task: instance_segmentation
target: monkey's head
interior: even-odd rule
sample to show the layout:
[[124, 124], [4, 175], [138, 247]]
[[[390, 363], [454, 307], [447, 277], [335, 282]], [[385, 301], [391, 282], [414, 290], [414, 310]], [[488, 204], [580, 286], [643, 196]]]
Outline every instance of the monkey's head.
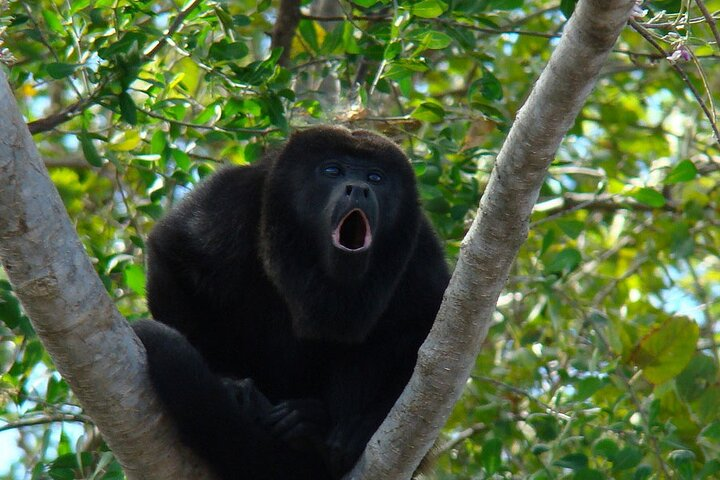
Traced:
[[[363, 130], [352, 131], [339, 127], [315, 127], [295, 134], [273, 160], [264, 190], [261, 225], [261, 253], [266, 271], [287, 301], [293, 314], [295, 331], [301, 338], [350, 340], [364, 338], [384, 309], [414, 247], [420, 216], [414, 175], [409, 160], [398, 146], [385, 137]], [[367, 318], [347, 322], [309, 319], [307, 295], [313, 295], [313, 289], [323, 293], [324, 300], [336, 310], [334, 316], [353, 316], [346, 304], [361, 300], [377, 306], [361, 308]], [[368, 284], [384, 284], [389, 292], [378, 295]], [[303, 290], [305, 297], [293, 298], [298, 290]], [[371, 290], [375, 298], [360, 298]]]

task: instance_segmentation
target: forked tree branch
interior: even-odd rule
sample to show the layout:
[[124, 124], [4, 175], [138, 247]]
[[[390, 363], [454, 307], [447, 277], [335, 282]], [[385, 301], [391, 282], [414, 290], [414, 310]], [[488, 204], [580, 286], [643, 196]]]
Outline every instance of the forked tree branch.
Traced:
[[529, 218], [550, 164], [563, 137], [571, 126], [590, 92], [620, 32], [628, 21], [635, 0], [580, 0], [553, 55], [518, 115], [500, 152], [480, 204], [478, 214], [463, 242], [459, 259], [432, 331], [421, 348], [413, 377], [385, 421], [370, 441], [362, 458], [346, 479], [380, 480], [409, 478], [434, 441], [460, 395], [488, 330], [499, 294], [504, 286], [518, 250], [527, 237]]

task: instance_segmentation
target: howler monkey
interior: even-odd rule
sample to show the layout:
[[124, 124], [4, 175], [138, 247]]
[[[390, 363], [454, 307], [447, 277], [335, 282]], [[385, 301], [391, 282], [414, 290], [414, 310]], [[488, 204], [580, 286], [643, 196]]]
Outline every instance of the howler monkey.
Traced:
[[293, 135], [283, 149], [250, 166], [224, 168], [207, 179], [156, 225], [148, 240], [148, 303], [155, 320], [136, 323], [135, 329], [146, 348], [151, 379], [158, 394], [176, 424], [184, 442], [201, 455], [223, 479], [316, 480], [341, 478], [353, 465], [410, 378], [420, 346], [433, 322], [449, 277], [441, 246], [419, 206], [413, 171], [407, 157], [393, 142], [372, 132], [335, 127], [314, 127]]

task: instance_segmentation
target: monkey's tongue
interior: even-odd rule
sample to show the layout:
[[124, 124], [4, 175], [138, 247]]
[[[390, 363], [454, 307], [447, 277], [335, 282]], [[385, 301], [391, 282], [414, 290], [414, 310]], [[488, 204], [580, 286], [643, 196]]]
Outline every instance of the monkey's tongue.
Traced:
[[336, 228], [333, 232], [333, 244], [338, 248], [345, 251], [356, 252], [363, 251], [369, 248], [372, 240], [372, 236], [370, 226], [366, 216], [362, 210], [358, 209], [354, 209], [345, 216], [341, 220]]

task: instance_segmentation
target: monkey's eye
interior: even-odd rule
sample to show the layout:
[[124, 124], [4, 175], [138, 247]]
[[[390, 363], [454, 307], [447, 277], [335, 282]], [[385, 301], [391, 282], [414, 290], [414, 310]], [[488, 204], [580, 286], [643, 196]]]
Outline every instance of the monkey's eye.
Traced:
[[336, 165], [328, 165], [323, 168], [322, 173], [327, 176], [334, 177], [335, 177], [339, 176], [341, 172], [340, 168]]
[[368, 180], [372, 183], [379, 183], [382, 181], [382, 177], [379, 173], [375, 172], [373, 172], [368, 174]]

